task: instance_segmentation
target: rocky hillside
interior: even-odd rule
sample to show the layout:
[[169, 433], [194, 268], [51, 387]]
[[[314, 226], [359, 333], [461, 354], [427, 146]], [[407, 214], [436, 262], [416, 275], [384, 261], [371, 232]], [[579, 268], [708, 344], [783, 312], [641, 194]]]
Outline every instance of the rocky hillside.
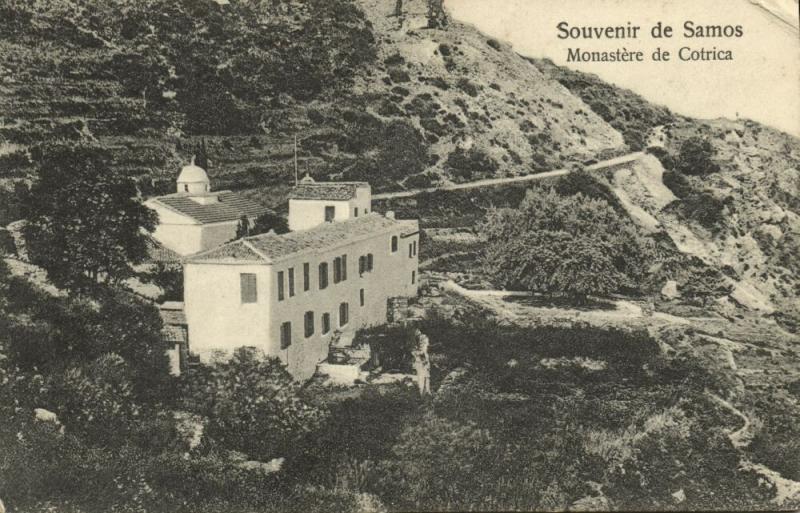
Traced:
[[[629, 169], [618, 170], [608, 177], [612, 188], [630, 215], [644, 230], [663, 242], [664, 250], [691, 257], [689, 265], [663, 266], [653, 273], [669, 285], [664, 292], [672, 302], [688, 302], [712, 308], [731, 317], [741, 307], [763, 314], [772, 314], [789, 328], [797, 330], [798, 319], [800, 232], [800, 139], [749, 120], [698, 120], [675, 115], [628, 90], [622, 90], [601, 81], [598, 77], [557, 66], [551, 62], [536, 60], [536, 64], [550, 77], [559, 81], [622, 133], [631, 147], [648, 148], [649, 155]], [[682, 149], [689, 140], [708, 142], [711, 165], [708, 170], [688, 169], [679, 162]]]

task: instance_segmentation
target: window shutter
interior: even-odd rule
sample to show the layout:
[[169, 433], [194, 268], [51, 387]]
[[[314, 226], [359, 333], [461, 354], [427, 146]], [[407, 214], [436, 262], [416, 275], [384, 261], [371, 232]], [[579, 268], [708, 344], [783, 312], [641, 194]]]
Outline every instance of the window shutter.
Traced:
[[343, 281], [347, 280], [347, 255], [342, 255], [341, 258], [341, 280]]
[[280, 301], [284, 300], [284, 273], [283, 271], [279, 271], [277, 275], [278, 287], [278, 300]]
[[240, 276], [240, 285], [241, 303], [257, 303], [257, 288], [256, 275], [252, 273], [242, 273]]

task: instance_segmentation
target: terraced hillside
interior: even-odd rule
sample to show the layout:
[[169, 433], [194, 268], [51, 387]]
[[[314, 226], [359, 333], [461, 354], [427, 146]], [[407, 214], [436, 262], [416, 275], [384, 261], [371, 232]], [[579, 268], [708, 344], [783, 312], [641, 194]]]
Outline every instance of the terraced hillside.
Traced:
[[[168, 189], [177, 168], [204, 139], [211, 163], [210, 174], [219, 188], [246, 188], [290, 183], [293, 177], [294, 136], [298, 137], [299, 170], [320, 177], [366, 178], [384, 190], [442, 182], [518, 174], [558, 167], [565, 161], [624, 151], [623, 137], [577, 98], [507, 46], [453, 20], [446, 29], [426, 29], [425, 0], [406, 1], [402, 18], [393, 16], [395, 2], [388, 0], [282, 1], [263, 12], [223, 5], [210, 0], [175, 2], [122, 2], [113, 9], [80, 0], [61, 0], [38, 4], [10, 1], [3, 9], [0, 51], [6, 57], [0, 68], [0, 177], [6, 182], [23, 179], [32, 172], [28, 148], [52, 140], [84, 140], [112, 149], [116, 165], [140, 179], [145, 195]], [[244, 55], [236, 49], [251, 46], [258, 50]]]

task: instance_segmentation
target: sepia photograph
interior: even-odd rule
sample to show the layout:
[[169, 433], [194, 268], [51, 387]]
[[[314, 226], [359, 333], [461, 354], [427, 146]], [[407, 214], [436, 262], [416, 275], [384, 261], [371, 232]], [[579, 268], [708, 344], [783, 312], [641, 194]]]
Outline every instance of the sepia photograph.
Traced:
[[797, 0], [0, 0], [0, 513], [373, 513], [463, 511], [800, 511], [800, 5]]

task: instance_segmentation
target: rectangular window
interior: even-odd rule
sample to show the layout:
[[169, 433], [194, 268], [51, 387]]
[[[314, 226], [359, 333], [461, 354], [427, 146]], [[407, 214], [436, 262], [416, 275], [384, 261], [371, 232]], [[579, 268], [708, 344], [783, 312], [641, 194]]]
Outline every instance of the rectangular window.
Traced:
[[359, 293], [360, 301], [360, 305], [361, 307], [365, 306], [365, 292], [363, 288], [361, 288]]
[[281, 324], [280, 331], [280, 341], [281, 349], [286, 349], [290, 346], [292, 342], [291, 337], [291, 322], [285, 322]]
[[413, 244], [413, 255], [416, 256], [417, 254], [417, 241], [414, 241]]
[[328, 284], [328, 266], [327, 262], [319, 263], [319, 286], [320, 290], [327, 288]]
[[257, 303], [257, 288], [256, 275], [252, 273], [242, 273], [240, 276], [240, 285], [241, 303]]
[[416, 271], [412, 271], [411, 283], [414, 284], [416, 283]]
[[346, 325], [349, 321], [349, 304], [345, 302], [340, 304], [339, 309], [339, 326], [341, 327]]
[[343, 281], [347, 280], [347, 255], [342, 255], [341, 258], [341, 280]]
[[356, 206], [354, 209], [354, 217], [358, 217], [358, 209]]
[[333, 222], [335, 217], [335, 207], [333, 206], [325, 206], [324, 214], [325, 218], [325, 222]]
[[322, 333], [323, 335], [328, 333], [329, 332], [331, 327], [330, 322], [330, 313], [323, 313], [321, 320], [321, 327]]
[[303, 266], [303, 290], [307, 292], [310, 288], [310, 264], [308, 263], [304, 263]]
[[314, 333], [314, 311], [307, 311], [304, 316], [304, 332], [305, 338], [311, 337]]
[[293, 297], [295, 294], [294, 268], [289, 268], [288, 271], [288, 289], [289, 297]]
[[398, 237], [396, 236], [392, 236], [391, 241], [391, 252], [397, 252], [398, 250]]
[[279, 301], [284, 300], [284, 293], [285, 295], [284, 288], [284, 273], [283, 271], [279, 271], [277, 275], [278, 285], [278, 299]]
[[371, 272], [373, 269], [373, 253], [372, 255], [371, 253], [367, 255], [367, 263], [366, 267], [367, 271]]
[[338, 284], [341, 280], [342, 272], [341, 261], [340, 257], [335, 257], [333, 263], [333, 282]]
[[408, 248], [408, 257], [411, 258], [413, 257], [413, 247], [411, 243], [409, 243]]
[[358, 264], [359, 270], [359, 274], [362, 275], [366, 270], [366, 256], [360, 256], [359, 259], [359, 266]]

